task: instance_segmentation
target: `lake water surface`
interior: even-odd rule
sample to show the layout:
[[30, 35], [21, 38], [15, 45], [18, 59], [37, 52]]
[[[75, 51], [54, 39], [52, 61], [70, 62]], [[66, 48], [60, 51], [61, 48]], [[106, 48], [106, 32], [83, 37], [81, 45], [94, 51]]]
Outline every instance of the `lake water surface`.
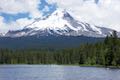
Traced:
[[72, 66], [68, 66], [52, 65], [0, 65], [0, 80], [120, 80], [120, 69], [110, 69], [102, 68], [90, 67], [86, 67]]

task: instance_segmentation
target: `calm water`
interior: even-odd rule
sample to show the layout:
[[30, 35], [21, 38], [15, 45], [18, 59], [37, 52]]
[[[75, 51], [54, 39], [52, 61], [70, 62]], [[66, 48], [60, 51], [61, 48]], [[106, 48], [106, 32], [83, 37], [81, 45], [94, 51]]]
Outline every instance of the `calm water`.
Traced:
[[120, 80], [120, 70], [118, 69], [109, 69], [103, 68], [87, 67], [71, 66], [67, 66], [51, 65], [0, 65], [0, 80]]

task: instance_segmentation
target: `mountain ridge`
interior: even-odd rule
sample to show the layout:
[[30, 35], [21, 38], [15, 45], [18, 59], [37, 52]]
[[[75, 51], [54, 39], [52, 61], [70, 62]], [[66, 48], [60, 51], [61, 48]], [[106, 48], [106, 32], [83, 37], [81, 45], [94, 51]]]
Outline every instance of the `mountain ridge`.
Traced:
[[[6, 37], [16, 37], [31, 36], [35, 35], [42, 36], [54, 35], [55, 36], [81, 36], [81, 35], [89, 37], [106, 37], [106, 36], [111, 34], [113, 30], [108, 28], [96, 26], [97, 25], [92, 25], [88, 23], [80, 21], [76, 19], [72, 16], [65, 10], [61, 9], [59, 9], [57, 10], [50, 15], [46, 17], [42, 18], [44, 19], [39, 18], [35, 20], [35, 21], [30, 24], [27, 25], [22, 29], [21, 30], [9, 31], [5, 34], [3, 35]], [[118, 34], [120, 34], [119, 31]], [[1, 36], [3, 36], [2, 34]]]

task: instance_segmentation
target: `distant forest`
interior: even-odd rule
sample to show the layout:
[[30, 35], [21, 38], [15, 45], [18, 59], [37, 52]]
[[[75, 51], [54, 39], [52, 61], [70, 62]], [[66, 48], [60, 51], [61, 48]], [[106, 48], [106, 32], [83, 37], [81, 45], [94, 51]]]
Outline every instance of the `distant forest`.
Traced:
[[0, 49], [0, 64], [60, 64], [77, 65], [94, 65], [111, 66], [120, 66], [120, 40], [117, 35], [116, 31], [113, 31], [113, 33], [105, 38], [103, 42], [91, 43], [81, 44], [80, 47], [76, 48], [58, 49], [34, 49], [16, 50], [4, 49]]

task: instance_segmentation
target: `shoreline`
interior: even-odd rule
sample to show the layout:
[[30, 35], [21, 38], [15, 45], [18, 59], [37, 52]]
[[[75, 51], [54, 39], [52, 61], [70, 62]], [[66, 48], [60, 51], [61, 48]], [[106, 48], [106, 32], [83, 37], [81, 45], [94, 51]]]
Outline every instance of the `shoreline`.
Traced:
[[37, 65], [51, 65], [64, 66], [73, 66], [86, 67], [91, 67], [102, 68], [115, 69], [120, 69], [120, 66], [110, 66], [98, 65], [83, 65], [71, 64], [0, 64], [0, 66], [9, 65], [21, 65], [19, 66], [26, 65], [34, 65], [32, 66]]

